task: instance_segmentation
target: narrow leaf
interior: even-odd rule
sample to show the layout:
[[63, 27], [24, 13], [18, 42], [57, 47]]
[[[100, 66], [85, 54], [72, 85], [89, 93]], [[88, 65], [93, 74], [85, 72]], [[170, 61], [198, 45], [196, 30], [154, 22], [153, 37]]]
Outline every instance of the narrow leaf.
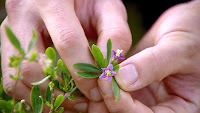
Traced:
[[29, 44], [27, 52], [30, 52], [32, 48], [33, 48], [37, 41], [37, 35], [35, 30], [33, 30], [33, 33], [32, 38]]
[[99, 66], [101, 68], [105, 68], [106, 66], [105, 67], [104, 57], [100, 49], [95, 45], [93, 45], [92, 48], [92, 53], [95, 60]]
[[37, 82], [31, 83], [31, 85], [40, 85], [41, 84], [50, 78], [50, 76], [47, 76], [41, 80]]
[[49, 102], [50, 104], [51, 102], [51, 93], [50, 88], [51, 87], [47, 86], [45, 94], [45, 100]]
[[31, 98], [31, 104], [32, 108], [35, 113], [42, 113], [43, 107], [43, 101], [41, 97], [41, 91], [38, 85], [34, 85], [36, 86], [33, 86], [31, 91], [31, 95], [30, 100]]
[[54, 80], [53, 82], [56, 88], [62, 91], [64, 91], [63, 88], [62, 84], [57, 80]]
[[112, 43], [110, 37], [107, 42], [107, 60], [109, 63], [112, 53]]
[[118, 64], [113, 68], [113, 72], [114, 70], [117, 74], [120, 68], [120, 65]]
[[7, 26], [5, 26], [6, 33], [8, 37], [8, 38], [15, 48], [21, 53], [23, 50], [21, 47], [19, 40], [17, 38], [10, 28]]
[[62, 95], [58, 95], [56, 99], [54, 104], [54, 108], [56, 108], [61, 105], [64, 99], [64, 96]]
[[98, 73], [84, 72], [75, 72], [76, 74], [84, 78], [95, 78], [100, 76], [100, 74]]
[[114, 77], [112, 77], [112, 85], [115, 98], [115, 102], [116, 101], [119, 99], [120, 93], [120, 89]]
[[49, 59], [51, 59], [55, 64], [56, 58], [56, 54], [55, 50], [51, 47], [48, 47], [45, 52], [45, 53]]
[[77, 69], [89, 72], [100, 72], [101, 74], [102, 70], [95, 66], [91, 64], [85, 63], [75, 63], [77, 64], [73, 64], [73, 67]]

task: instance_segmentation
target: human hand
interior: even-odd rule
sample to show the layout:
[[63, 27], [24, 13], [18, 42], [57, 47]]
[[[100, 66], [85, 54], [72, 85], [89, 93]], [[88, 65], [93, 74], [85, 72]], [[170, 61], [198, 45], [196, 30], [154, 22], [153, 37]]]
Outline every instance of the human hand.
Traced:
[[[121, 68], [119, 72], [115, 77], [121, 89], [119, 99], [116, 103], [113, 95], [111, 83], [103, 79], [99, 79], [98, 82], [104, 101], [110, 113], [200, 113], [200, 75], [200, 53], [199, 55], [200, 47], [200, 31], [199, 33], [200, 25], [200, 1], [192, 1], [190, 2], [178, 5], [170, 9], [163, 14], [144, 37], [136, 46], [134, 50], [134, 55], [120, 64]], [[127, 91], [131, 93], [125, 92]]]
[[[22, 0], [18, 1], [14, 0], [6, 0], [6, 7], [8, 16], [4, 21], [1, 26], [2, 48], [2, 64], [4, 87], [8, 94], [12, 94], [6, 89], [13, 88], [15, 83], [11, 78], [10, 80], [9, 74], [17, 73], [15, 72], [17, 71], [8, 67], [9, 57], [17, 52], [12, 46], [9, 42], [5, 34], [4, 26], [7, 25], [11, 27], [11, 28], [19, 39], [23, 47], [23, 48], [27, 48], [32, 35], [32, 29], [36, 29], [38, 36], [38, 40], [36, 45], [34, 49], [40, 53], [44, 53], [45, 49], [52, 44], [51, 39], [57, 50], [62, 59], [64, 60], [72, 75], [78, 88], [82, 91], [85, 96], [91, 100], [97, 101], [102, 99], [97, 87], [97, 79], [90, 79], [90, 80], [82, 78], [74, 74], [75, 70], [71, 65], [78, 62], [94, 63], [89, 51], [88, 47], [89, 45], [86, 37], [92, 37], [97, 40], [97, 44], [101, 49], [106, 56], [106, 43], [108, 38], [112, 39], [114, 49], [123, 49], [125, 54], [128, 50], [131, 44], [131, 36], [126, 20], [126, 12], [124, 6], [120, 0], [97, 0], [93, 1], [83, 0], [82, 1], [76, 0], [61, 0], [57, 1], [51, 0], [42, 0], [30, 1]], [[19, 100], [24, 98], [29, 104], [29, 95], [31, 87], [32, 87], [30, 83], [40, 80], [45, 77], [39, 65], [35, 63], [24, 62], [22, 65], [22, 75], [24, 79], [19, 81], [16, 86], [15, 90], [19, 90], [15, 92], [15, 98]], [[75, 102], [64, 104], [64, 107], [70, 109], [75, 108], [79, 111], [86, 111], [87, 105], [87, 99], [79, 99]], [[47, 83], [45, 83], [39, 86], [44, 93]], [[56, 91], [57, 94], [64, 93], [62, 92]], [[118, 44], [120, 40], [120, 45]], [[22, 89], [24, 91], [19, 91]]]

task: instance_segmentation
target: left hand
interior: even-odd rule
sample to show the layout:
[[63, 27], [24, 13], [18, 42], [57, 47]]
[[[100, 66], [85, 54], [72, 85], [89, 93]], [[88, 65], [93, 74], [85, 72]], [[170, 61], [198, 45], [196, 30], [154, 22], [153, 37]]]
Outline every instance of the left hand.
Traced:
[[[99, 79], [98, 82], [104, 101], [110, 113], [200, 113], [200, 36], [200, 14], [200, 2], [197, 0], [175, 6], [164, 13], [153, 26], [150, 30], [139, 43], [134, 50], [135, 55], [134, 55], [120, 64], [121, 68], [119, 72], [115, 77], [121, 89], [120, 94], [119, 100], [115, 102], [111, 83], [103, 79]], [[129, 93], [125, 91], [132, 91]]]

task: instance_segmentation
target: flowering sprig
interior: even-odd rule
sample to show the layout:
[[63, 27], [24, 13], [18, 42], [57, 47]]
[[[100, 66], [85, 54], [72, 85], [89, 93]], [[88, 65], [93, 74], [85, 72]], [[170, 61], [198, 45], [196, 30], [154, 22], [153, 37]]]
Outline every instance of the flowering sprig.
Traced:
[[123, 50], [121, 50], [117, 49], [116, 51], [112, 50], [112, 44], [111, 39], [108, 39], [107, 44], [107, 56], [105, 59], [101, 51], [96, 45], [92, 45], [92, 46], [90, 49], [91, 52], [98, 66], [92, 65], [94, 64], [82, 63], [77, 63], [73, 65], [75, 69], [83, 70], [81, 71], [77, 71], [76, 74], [82, 77], [87, 78], [95, 78], [97, 77], [102, 78], [106, 78], [109, 82], [113, 81], [112, 82], [113, 91], [115, 96], [115, 101], [117, 101], [119, 97], [120, 93], [120, 89], [115, 79], [114, 75], [119, 71], [120, 67], [119, 63], [118, 65], [118, 60], [120, 59], [124, 59], [124, 58], [121, 54]]

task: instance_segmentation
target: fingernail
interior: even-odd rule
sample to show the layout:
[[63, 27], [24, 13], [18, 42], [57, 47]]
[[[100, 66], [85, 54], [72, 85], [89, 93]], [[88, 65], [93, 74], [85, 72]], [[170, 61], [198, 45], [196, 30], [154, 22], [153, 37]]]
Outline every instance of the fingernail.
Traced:
[[87, 110], [88, 104], [86, 103], [79, 103], [75, 105], [74, 106], [73, 108], [78, 111], [83, 112], [87, 112]]
[[122, 81], [127, 85], [132, 85], [136, 82], [138, 78], [138, 74], [134, 65], [133, 64], [129, 64], [120, 68], [119, 75]]
[[102, 99], [102, 97], [100, 93], [98, 88], [96, 87], [90, 90], [90, 95], [93, 101], [98, 101]]
[[100, 79], [99, 81], [99, 85], [100, 89], [104, 96], [105, 95], [112, 95], [112, 89], [111, 82], [109, 82], [105, 79]]

